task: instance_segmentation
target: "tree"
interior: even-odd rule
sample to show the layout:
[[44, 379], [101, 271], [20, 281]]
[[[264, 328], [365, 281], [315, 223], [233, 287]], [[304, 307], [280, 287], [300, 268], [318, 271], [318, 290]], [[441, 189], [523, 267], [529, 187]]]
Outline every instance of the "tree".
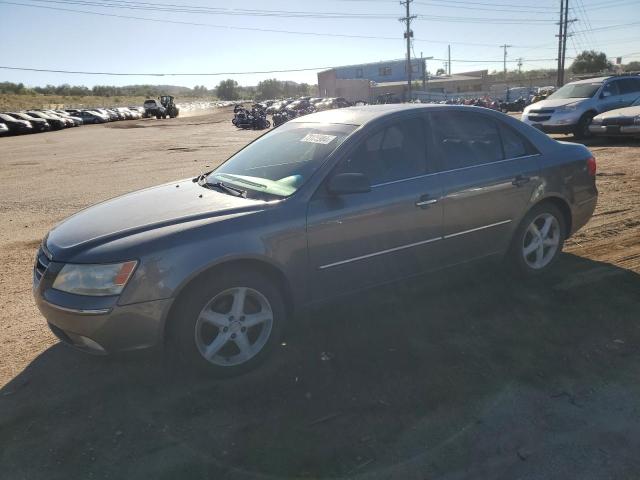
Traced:
[[446, 72], [444, 68], [438, 68], [436, 72], [436, 76], [446, 75]]
[[640, 61], [634, 61], [630, 62], [624, 66], [624, 70], [627, 72], [631, 72], [640, 71]]
[[216, 88], [216, 93], [217, 97], [223, 100], [234, 100], [239, 98], [238, 88], [238, 84], [235, 80], [231, 79], [227, 79], [220, 82]]
[[257, 88], [256, 98], [259, 100], [270, 99], [274, 99], [282, 96], [285, 89], [282, 82], [276, 79], [268, 79], [258, 83]]
[[612, 64], [607, 59], [605, 52], [597, 52], [593, 50], [589, 51], [583, 51], [582, 53], [578, 54], [570, 68], [573, 73], [593, 73], [598, 72], [612, 68]]

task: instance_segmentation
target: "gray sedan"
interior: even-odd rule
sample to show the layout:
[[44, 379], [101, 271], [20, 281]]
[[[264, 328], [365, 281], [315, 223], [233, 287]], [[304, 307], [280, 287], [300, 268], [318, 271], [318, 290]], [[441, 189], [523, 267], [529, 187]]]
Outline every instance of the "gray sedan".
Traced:
[[487, 258], [507, 259], [517, 273], [527, 276], [541, 275], [552, 267], [562, 250], [564, 240], [587, 222], [596, 206], [595, 159], [585, 146], [557, 142], [537, 130], [503, 114], [486, 109], [456, 106], [380, 105], [327, 111], [298, 118], [254, 141], [210, 173], [131, 193], [81, 211], [49, 231], [36, 257], [33, 282], [35, 301], [55, 334], [65, 342], [92, 353], [106, 353], [167, 345], [190, 365], [221, 375], [234, 375], [260, 364], [280, 341], [286, 324], [302, 309], [348, 293], [439, 269]]

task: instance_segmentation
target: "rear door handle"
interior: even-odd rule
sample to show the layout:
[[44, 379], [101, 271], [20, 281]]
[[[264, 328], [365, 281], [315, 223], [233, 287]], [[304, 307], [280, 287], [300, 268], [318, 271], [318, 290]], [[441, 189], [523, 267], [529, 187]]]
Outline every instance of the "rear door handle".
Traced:
[[519, 175], [518, 175], [513, 179], [512, 184], [515, 186], [519, 187], [524, 185], [530, 182], [531, 178], [527, 176]]
[[431, 197], [427, 194], [420, 196], [419, 201], [414, 204], [418, 207], [422, 208], [426, 208], [430, 205], [437, 203], [438, 200], [434, 198], [428, 198]]

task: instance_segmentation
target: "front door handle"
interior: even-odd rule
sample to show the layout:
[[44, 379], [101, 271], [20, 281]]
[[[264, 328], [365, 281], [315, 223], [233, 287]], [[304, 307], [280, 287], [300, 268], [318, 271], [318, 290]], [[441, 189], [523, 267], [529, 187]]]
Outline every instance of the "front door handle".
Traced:
[[527, 176], [519, 175], [518, 175], [513, 179], [512, 184], [517, 187], [520, 187], [530, 182], [531, 178]]
[[425, 194], [420, 197], [418, 201], [415, 205], [418, 207], [422, 208], [426, 208], [430, 205], [437, 203], [438, 200], [434, 198], [429, 198], [429, 194]]

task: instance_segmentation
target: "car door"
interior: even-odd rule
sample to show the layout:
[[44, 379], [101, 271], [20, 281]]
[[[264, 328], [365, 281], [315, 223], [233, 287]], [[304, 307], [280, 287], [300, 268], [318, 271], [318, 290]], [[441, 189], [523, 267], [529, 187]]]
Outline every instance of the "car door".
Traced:
[[425, 136], [426, 123], [423, 116], [412, 116], [391, 123], [372, 131], [346, 154], [326, 180], [339, 173], [361, 173], [367, 176], [372, 185], [371, 192], [337, 196], [329, 194], [322, 185], [308, 205], [307, 227], [312, 301], [317, 301], [343, 293], [395, 280], [416, 274], [438, 265], [439, 259], [436, 245], [441, 241], [442, 207], [438, 201], [442, 192], [435, 176], [430, 174]]
[[630, 77], [626, 78], [622, 78], [618, 80], [620, 93], [623, 100], [623, 107], [630, 106], [634, 101], [640, 97], [640, 77]]
[[468, 111], [435, 111], [431, 116], [431, 121], [434, 147], [442, 172], [439, 176], [442, 185], [443, 229], [443, 258], [449, 266], [503, 251], [507, 248], [515, 224], [523, 215], [540, 183], [537, 153], [532, 145], [512, 127], [490, 115]]
[[612, 80], [605, 84], [600, 95], [600, 111], [602, 112], [625, 107], [625, 99], [620, 90], [620, 84], [619, 80]]

